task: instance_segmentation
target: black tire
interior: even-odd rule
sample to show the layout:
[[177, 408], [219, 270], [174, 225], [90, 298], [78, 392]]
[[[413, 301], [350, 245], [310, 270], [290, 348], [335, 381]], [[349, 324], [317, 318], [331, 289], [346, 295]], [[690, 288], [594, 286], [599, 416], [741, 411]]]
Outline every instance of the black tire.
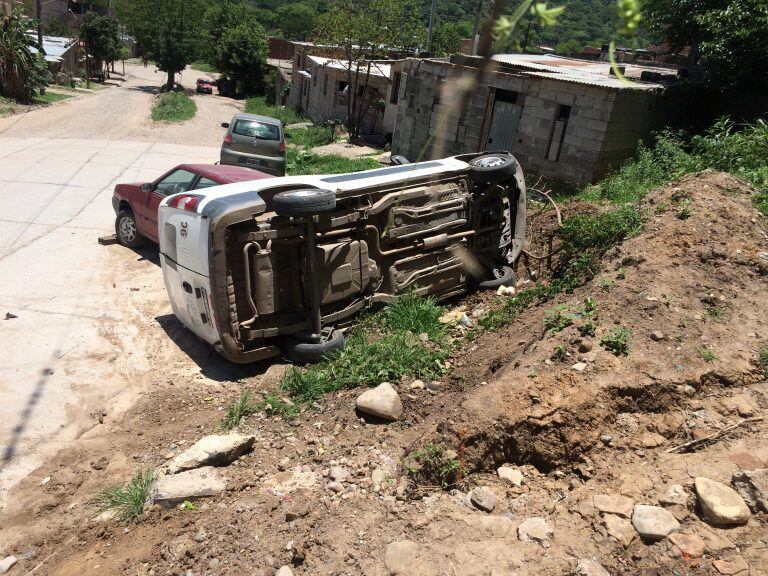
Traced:
[[477, 284], [478, 288], [482, 290], [495, 290], [502, 286], [509, 286], [514, 285], [516, 279], [514, 271], [510, 266], [499, 266], [490, 271], [491, 278], [487, 280], [481, 281]]
[[336, 204], [336, 195], [333, 191], [321, 189], [300, 189], [281, 192], [274, 195], [272, 201], [275, 212], [279, 215], [284, 216], [311, 216], [317, 214], [331, 212], [335, 210]]
[[484, 154], [473, 159], [468, 162], [470, 166], [470, 179], [477, 184], [492, 184], [505, 181], [514, 178], [517, 166], [517, 162], [513, 156], [508, 154], [499, 153], [497, 154]]
[[141, 246], [146, 243], [146, 239], [138, 230], [135, 217], [133, 213], [130, 209], [123, 209], [117, 215], [115, 223], [115, 229], [117, 238], [120, 244], [130, 248], [136, 248]]
[[333, 330], [327, 339], [321, 342], [309, 342], [293, 337], [288, 337], [285, 342], [284, 351], [285, 355], [294, 362], [298, 364], [311, 364], [320, 362], [326, 354], [338, 350], [343, 350], [345, 346], [345, 339], [343, 333], [338, 330]]

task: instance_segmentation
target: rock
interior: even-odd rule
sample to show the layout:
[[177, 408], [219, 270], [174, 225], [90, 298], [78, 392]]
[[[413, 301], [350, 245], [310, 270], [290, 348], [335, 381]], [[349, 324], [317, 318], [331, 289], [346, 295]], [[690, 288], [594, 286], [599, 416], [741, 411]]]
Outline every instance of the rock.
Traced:
[[667, 442], [665, 438], [659, 434], [650, 432], [646, 432], [641, 436], [640, 440], [643, 447], [648, 448], [655, 448], [663, 445]]
[[688, 495], [685, 489], [682, 485], [677, 484], [669, 487], [669, 489], [662, 495], [658, 499], [659, 503], [663, 506], [681, 505], [686, 507], [688, 500]]
[[326, 484], [326, 488], [331, 491], [336, 493], [340, 493], [344, 490], [344, 486], [339, 482], [337, 482], [331, 481]]
[[0, 560], [0, 574], [5, 574], [11, 567], [17, 563], [17, 556], [10, 555]]
[[303, 489], [312, 489], [317, 481], [317, 476], [306, 466], [304, 467], [297, 467], [289, 471], [281, 472], [264, 480], [263, 485], [267, 493], [282, 497], [295, 491]]
[[663, 332], [659, 331], [654, 331], [649, 335], [651, 339], [652, 340], [657, 342], [661, 341], [665, 339], [665, 335]]
[[631, 518], [634, 507], [634, 501], [630, 498], [624, 496], [613, 494], [602, 494], [593, 496], [594, 506], [602, 513], [614, 514], [626, 518]]
[[376, 468], [371, 474], [371, 479], [374, 484], [381, 484], [385, 482], [387, 477], [387, 473], [384, 469], [380, 468]]
[[676, 533], [671, 533], [669, 537], [670, 542], [675, 545], [680, 552], [680, 555], [685, 558], [698, 558], [704, 555], [706, 544], [703, 539], [695, 535]]
[[731, 561], [721, 560], [714, 560], [713, 565], [718, 572], [726, 576], [734, 576], [742, 573], [746, 575], [749, 571], [749, 566], [743, 558], [738, 557]]
[[425, 383], [421, 380], [415, 380], [410, 384], [410, 388], [414, 390], [421, 390], [425, 388]]
[[497, 469], [497, 473], [500, 478], [511, 483], [516, 487], [521, 487], [525, 480], [524, 475], [518, 469], [510, 467], [505, 465]]
[[460, 322], [462, 317], [464, 314], [463, 309], [459, 308], [446, 312], [438, 318], [438, 322], [444, 324], [456, 324]]
[[522, 541], [530, 541], [547, 542], [553, 534], [553, 530], [543, 517], [532, 517], [521, 523], [518, 527], [518, 538]]
[[339, 466], [334, 466], [329, 469], [328, 478], [333, 481], [339, 482], [343, 482], [349, 477], [349, 473], [345, 467]]
[[697, 535], [701, 537], [705, 542], [706, 548], [713, 553], [718, 554], [722, 551], [735, 548], [735, 544], [726, 536], [726, 530], [716, 530], [711, 528], [705, 524], [699, 524], [697, 531]]
[[418, 551], [418, 545], [411, 541], [406, 540], [391, 543], [386, 547], [384, 563], [390, 575], [407, 575], [411, 574], [411, 564]]
[[571, 366], [572, 369], [578, 372], [582, 372], [587, 368], [588, 364], [584, 362], [579, 362]]
[[420, 342], [425, 343], [429, 342], [430, 339], [428, 334], [426, 333], [420, 333], [418, 336]]
[[392, 421], [399, 420], [402, 415], [403, 409], [402, 403], [395, 389], [390, 384], [385, 382], [374, 388], [366, 391], [357, 398], [356, 403], [356, 408], [361, 412], [383, 419]]
[[578, 560], [577, 573], [581, 576], [610, 576], [610, 574], [600, 563], [593, 559], [582, 558]]
[[470, 501], [476, 508], [490, 513], [494, 508], [497, 502], [497, 498], [494, 492], [490, 488], [483, 486], [477, 487], [472, 490], [469, 495]]
[[709, 523], [715, 525], [745, 524], [751, 515], [749, 508], [739, 494], [731, 488], [723, 484], [704, 477], [695, 477], [694, 484], [703, 513]]
[[276, 572], [275, 576], [293, 576], [293, 572], [290, 566], [286, 565], [284, 565]]
[[680, 530], [680, 524], [669, 511], [661, 507], [645, 505], [635, 505], [632, 517], [632, 524], [640, 536], [649, 540], [660, 540], [666, 537], [671, 533]]
[[188, 449], [174, 458], [168, 465], [168, 471], [172, 474], [204, 466], [226, 466], [242, 455], [252, 450], [255, 442], [255, 435], [228, 434], [226, 435], [210, 435], [202, 438]]
[[768, 469], [764, 469], [737, 472], [732, 475], [731, 483], [744, 500], [753, 513], [768, 512]]
[[631, 522], [628, 520], [612, 514], [606, 514], [603, 518], [604, 523], [609, 534], [612, 537], [622, 544], [624, 547], [628, 547], [635, 538], [636, 536], [636, 532]]
[[220, 477], [215, 467], [203, 467], [175, 474], [162, 476], [156, 483], [151, 492], [151, 499], [163, 506], [169, 508], [186, 500], [193, 500], [197, 498], [212, 496], [224, 491], [225, 487], [224, 481]]

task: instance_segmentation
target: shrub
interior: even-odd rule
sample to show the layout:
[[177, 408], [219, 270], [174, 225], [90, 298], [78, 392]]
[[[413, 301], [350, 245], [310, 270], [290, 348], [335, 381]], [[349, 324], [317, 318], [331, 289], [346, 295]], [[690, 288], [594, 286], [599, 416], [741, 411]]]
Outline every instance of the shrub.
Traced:
[[160, 94], [156, 100], [153, 108], [151, 116], [153, 120], [160, 121], [179, 122], [189, 120], [195, 116], [197, 109], [195, 102], [183, 91], [173, 91]]
[[600, 339], [600, 345], [617, 356], [628, 355], [629, 349], [629, 332], [626, 328], [620, 327], [614, 327]]
[[286, 135], [289, 139], [290, 143], [298, 146], [302, 146], [306, 148], [311, 148], [328, 144], [334, 142], [334, 134], [333, 129], [329, 126], [319, 125], [316, 125], [305, 128], [295, 128], [286, 130]]
[[275, 118], [280, 120], [286, 125], [297, 123], [306, 120], [299, 112], [292, 108], [268, 104], [264, 96], [259, 96], [246, 99], [245, 110], [246, 113], [256, 114]]
[[757, 353], [758, 357], [758, 362], [759, 366], [763, 369], [763, 373], [766, 378], [768, 378], [768, 346], [763, 346], [758, 349]]
[[356, 172], [381, 167], [378, 161], [369, 157], [363, 157], [351, 159], [336, 155], [320, 155], [309, 151], [299, 150], [289, 147], [287, 157], [287, 172], [292, 175], [329, 174]]
[[699, 355], [704, 361], [708, 362], [712, 362], [718, 359], [718, 358], [714, 351], [711, 347], [703, 347], [698, 350]]

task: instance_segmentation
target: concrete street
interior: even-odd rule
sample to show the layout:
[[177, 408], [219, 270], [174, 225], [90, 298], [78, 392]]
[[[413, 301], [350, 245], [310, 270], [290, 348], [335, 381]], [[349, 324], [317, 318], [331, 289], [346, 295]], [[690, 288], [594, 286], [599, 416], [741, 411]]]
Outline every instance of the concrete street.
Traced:
[[[196, 119], [179, 126], [155, 124], [148, 120], [153, 99], [151, 89], [162, 81], [162, 74], [139, 66], [126, 66], [127, 78], [124, 84], [53, 106], [0, 120], [0, 377], [0, 510], [8, 488], [65, 443], [94, 434], [100, 420], [109, 420], [130, 406], [133, 399], [152, 384], [156, 365], [175, 366], [183, 377], [200, 370], [157, 320], [171, 314], [157, 261], [157, 248], [149, 247], [138, 253], [117, 245], [100, 246], [97, 237], [114, 233], [114, 214], [111, 204], [112, 189], [117, 182], [150, 181], [180, 162], [216, 162], [222, 129], [217, 126], [238, 110], [238, 103], [216, 96], [195, 96], [199, 111]], [[199, 73], [187, 71], [183, 80], [190, 87]]]

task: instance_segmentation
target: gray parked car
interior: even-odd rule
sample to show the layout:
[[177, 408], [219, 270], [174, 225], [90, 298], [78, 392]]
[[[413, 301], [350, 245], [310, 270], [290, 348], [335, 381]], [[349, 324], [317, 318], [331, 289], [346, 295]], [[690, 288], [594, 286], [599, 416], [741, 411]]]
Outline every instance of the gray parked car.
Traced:
[[235, 115], [229, 123], [222, 123], [222, 127], [227, 129], [221, 148], [220, 159], [220, 164], [243, 166], [253, 168], [277, 176], [285, 176], [286, 160], [286, 151], [285, 136], [282, 123], [279, 119], [250, 114], [240, 113]]

